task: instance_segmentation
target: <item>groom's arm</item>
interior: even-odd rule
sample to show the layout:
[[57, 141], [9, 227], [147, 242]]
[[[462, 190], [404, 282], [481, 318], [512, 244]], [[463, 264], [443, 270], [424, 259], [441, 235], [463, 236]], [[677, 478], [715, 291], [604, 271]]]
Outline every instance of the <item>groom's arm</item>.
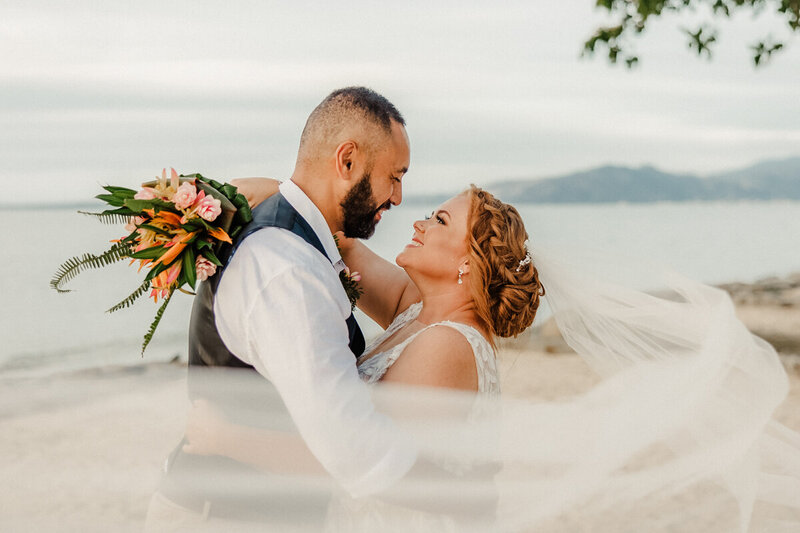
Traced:
[[[215, 306], [216, 323], [222, 340], [235, 355], [253, 366], [273, 383], [309, 449], [329, 473], [354, 496], [371, 494], [386, 489], [406, 474], [416, 460], [416, 451], [405, 434], [387, 417], [375, 411], [367, 386], [358, 377], [354, 356], [348, 346], [348, 334], [345, 320], [351, 309], [335, 272], [318, 252], [288, 232], [269, 227], [254, 234], [244, 241], [226, 269], [219, 285]], [[299, 253], [306, 254], [304, 262], [287, 262], [286, 257]]]

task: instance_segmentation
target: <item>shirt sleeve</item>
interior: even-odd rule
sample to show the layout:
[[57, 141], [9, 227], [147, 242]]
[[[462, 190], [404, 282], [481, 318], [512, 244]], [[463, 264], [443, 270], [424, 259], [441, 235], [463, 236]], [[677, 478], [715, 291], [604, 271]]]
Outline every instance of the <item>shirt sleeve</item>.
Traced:
[[[311, 261], [286, 266], [266, 278], [259, 274], [257, 264], [242, 264], [228, 272], [217, 294], [217, 323], [222, 339], [237, 356], [250, 363], [275, 386], [306, 444], [327, 471], [354, 497], [372, 494], [387, 488], [406, 474], [416, 460], [416, 451], [409, 438], [387, 417], [376, 411], [367, 387], [358, 376], [354, 356], [347, 345], [349, 341], [344, 312], [349, 313], [349, 308], [342, 309], [339, 279], [331, 266], [312, 256]], [[236, 266], [234, 262], [246, 263], [259, 260], [240, 249], [228, 269]], [[235, 322], [237, 327], [220, 327], [221, 322], [229, 325]], [[238, 293], [244, 297], [231, 297]]]

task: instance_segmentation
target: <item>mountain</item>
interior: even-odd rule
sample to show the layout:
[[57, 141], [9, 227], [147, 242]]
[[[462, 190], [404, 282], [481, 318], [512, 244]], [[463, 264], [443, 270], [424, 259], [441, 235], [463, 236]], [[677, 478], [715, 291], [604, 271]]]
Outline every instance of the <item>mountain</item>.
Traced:
[[800, 200], [800, 157], [782, 160], [765, 161], [746, 168], [705, 177], [667, 173], [650, 166], [635, 168], [619, 166], [606, 166], [546, 179], [505, 181], [491, 185], [487, 188], [501, 198], [505, 198], [524, 203], [594, 203], [627, 202], [636, 203], [670, 201], [674, 202], [687, 201], [737, 200], [756, 199], [762, 200], [781, 199]]
[[[631, 203], [704, 201], [770, 200], [779, 199], [800, 200], [800, 156], [788, 159], [763, 161], [748, 167], [701, 177], [696, 175], [667, 173], [650, 166], [635, 168], [620, 166], [604, 166], [561, 176], [542, 179], [522, 179], [499, 182], [488, 185], [487, 189], [501, 198], [521, 203], [604, 203], [627, 202]], [[437, 203], [446, 199], [449, 195], [409, 196], [408, 202]]]

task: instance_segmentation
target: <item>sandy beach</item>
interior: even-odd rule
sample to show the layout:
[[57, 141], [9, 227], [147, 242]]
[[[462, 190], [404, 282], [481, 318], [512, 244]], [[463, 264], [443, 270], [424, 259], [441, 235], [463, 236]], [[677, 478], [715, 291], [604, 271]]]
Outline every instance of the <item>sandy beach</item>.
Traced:
[[[140, 531], [150, 496], [157, 485], [164, 459], [181, 437], [188, 402], [185, 389], [186, 367], [177, 362], [126, 367], [113, 367], [3, 384], [0, 394], [0, 476], [6, 481], [0, 491], [0, 531]], [[504, 394], [540, 401], [559, 399], [588, 390], [598, 379], [578, 356], [568, 350], [550, 324], [546, 324], [516, 340], [502, 344], [498, 357]], [[800, 322], [798, 307], [761, 304], [739, 304], [739, 314], [752, 330], [765, 336], [790, 339], [784, 346], [792, 347]], [[788, 397], [776, 412], [777, 420], [800, 432], [800, 368], [797, 353], [781, 353], [792, 385]]]

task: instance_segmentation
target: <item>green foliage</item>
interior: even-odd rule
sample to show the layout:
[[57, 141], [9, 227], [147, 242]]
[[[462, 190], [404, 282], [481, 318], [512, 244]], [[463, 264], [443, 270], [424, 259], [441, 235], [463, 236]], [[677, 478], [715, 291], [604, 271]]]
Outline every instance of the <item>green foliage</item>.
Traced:
[[[223, 184], [214, 180], [206, 178], [197, 173], [181, 176], [184, 177], [193, 178], [212, 187], [218, 191], [234, 204], [237, 209], [236, 213], [234, 217], [234, 222], [233, 226], [242, 226], [252, 221], [252, 213], [245, 195], [238, 193], [237, 188], [229, 184]], [[240, 228], [236, 228], [232, 233], [238, 233]]]
[[157, 328], [169, 303], [174, 292], [174, 291], [170, 291], [169, 295], [165, 298], [163, 303], [156, 313], [155, 317], [143, 339], [142, 350], [141, 354], [143, 355], [146, 348], [150, 343]]
[[219, 260], [210, 247], [203, 250], [202, 255], [211, 262], [218, 267], [222, 267], [223, 265], [221, 261]]
[[[196, 281], [196, 275], [195, 254], [194, 249], [188, 245], [183, 254], [183, 258], [182, 273], [186, 281], [193, 290], [195, 289]], [[181, 286], [182, 282], [177, 285]]]
[[[631, 42], [631, 37], [642, 33], [646, 28], [648, 23], [667, 12], [694, 11], [701, 7], [707, 8], [711, 18], [729, 18], [736, 12], [750, 10], [755, 16], [771, 6], [779, 17], [785, 20], [791, 32], [800, 31], [800, 0], [699, 0], [596, 0], [596, 6], [607, 11], [618, 18], [618, 24], [610, 27], [599, 27], [584, 43], [582, 55], [592, 55], [601, 48], [605, 49], [610, 63], [615, 64], [622, 60], [629, 69], [640, 62]], [[714, 44], [717, 40], [717, 28], [703, 24], [697, 30], [683, 29], [684, 34], [688, 37], [688, 46], [700, 56], [712, 57]], [[784, 48], [784, 44], [772, 41], [771, 37], [766, 37], [749, 48], [753, 51], [753, 62], [756, 67], [763, 65], [777, 52]]]
[[96, 217], [101, 222], [105, 224], [127, 224], [136, 213], [124, 207], [112, 210], [107, 210], [100, 213], [96, 213], [83, 211], [78, 211], [79, 214]]
[[175, 209], [173, 203], [160, 199], [138, 200], [133, 198], [124, 200], [123, 205], [132, 211], [140, 213], [146, 209], [153, 209], [156, 213], [162, 210], [165, 210], [180, 215], [181, 213]]
[[[138, 233], [134, 231], [100, 255], [86, 254], [69, 259], [61, 265], [50, 281], [50, 286], [59, 292], [70, 292], [62, 286], [84, 270], [103, 267], [126, 258], [154, 261], [168, 251], [162, 244], [135, 252], [138, 241]], [[159, 198], [149, 199], [135, 199], [136, 190], [108, 185], [103, 187], [105, 193], [95, 197], [113, 208], [97, 213], [80, 211], [86, 215], [96, 217], [99, 221], [108, 224], [127, 224], [135, 216], [141, 216], [144, 210], [165, 211], [181, 216], [182, 212], [172, 203]], [[158, 310], [143, 341], [142, 354], [152, 339], [168, 304], [176, 289], [192, 294], [182, 289], [182, 285], [187, 284], [194, 289], [197, 283], [195, 261], [199, 253], [218, 267], [223, 266], [214, 251], [216, 247], [210, 237], [194, 237], [179, 255], [182, 265], [181, 274]], [[252, 214], [246, 198], [233, 186], [205, 178], [198, 173], [181, 178], [194, 178], [204, 187], [206, 195], [212, 193], [222, 201], [222, 206], [228, 217], [223, 223], [223, 228], [233, 239], [252, 218]], [[167, 269], [169, 265], [151, 263], [142, 284], [126, 298], [106, 311], [110, 313], [132, 306], [152, 285], [152, 280]], [[189, 233], [211, 232], [216, 228], [201, 218], [195, 218], [180, 226]], [[148, 223], [142, 223], [139, 227], [167, 237], [173, 236], [170, 232]]]
[[86, 269], [95, 269], [104, 267], [131, 256], [132, 247], [130, 242], [123, 241], [114, 245], [107, 251], [99, 255], [95, 255], [87, 253], [81, 256], [77, 256], [69, 259], [60, 265], [50, 282], [51, 287], [60, 293], [71, 292], [70, 290], [62, 289], [62, 286]]
[[108, 313], [112, 313], [121, 309], [130, 307], [133, 303], [147, 291], [150, 286], [150, 280], [145, 280], [137, 289], [126, 298], [106, 311]]
[[351, 311], [355, 309], [358, 300], [363, 293], [363, 290], [358, 283], [347, 275], [344, 270], [339, 273], [340, 280], [350, 302], [351, 306]]

